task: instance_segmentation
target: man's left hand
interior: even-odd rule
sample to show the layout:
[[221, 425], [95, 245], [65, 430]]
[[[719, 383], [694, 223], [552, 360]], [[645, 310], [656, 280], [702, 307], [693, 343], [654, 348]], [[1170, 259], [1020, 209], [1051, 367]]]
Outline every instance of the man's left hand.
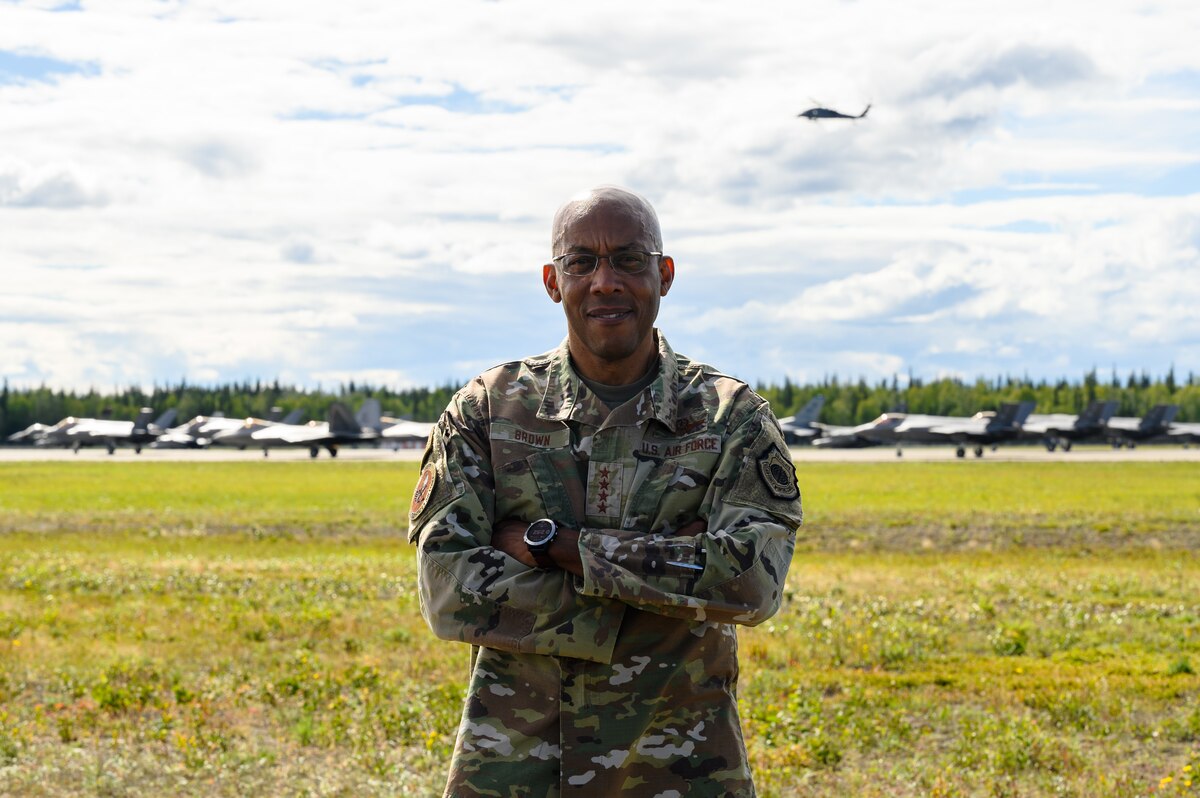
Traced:
[[538, 567], [524, 540], [524, 535], [529, 522], [513, 519], [507, 519], [494, 525], [491, 543], [492, 547], [501, 551], [530, 568]]

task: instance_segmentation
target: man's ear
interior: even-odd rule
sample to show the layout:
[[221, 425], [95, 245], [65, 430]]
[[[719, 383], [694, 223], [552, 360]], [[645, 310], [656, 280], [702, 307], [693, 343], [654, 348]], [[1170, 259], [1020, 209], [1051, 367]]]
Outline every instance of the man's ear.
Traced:
[[556, 303], [561, 303], [562, 299], [562, 295], [558, 285], [557, 273], [553, 264], [545, 264], [543, 267], [543, 283], [549, 297]]
[[675, 274], [675, 268], [673, 260], [670, 256], [663, 255], [659, 259], [660, 283], [660, 296], [666, 296], [673, 282]]

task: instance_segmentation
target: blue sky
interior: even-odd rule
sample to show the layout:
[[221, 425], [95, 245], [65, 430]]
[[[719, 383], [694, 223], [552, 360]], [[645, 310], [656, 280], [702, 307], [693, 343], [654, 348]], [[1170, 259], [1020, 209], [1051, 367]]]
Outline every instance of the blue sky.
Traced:
[[[539, 285], [554, 208], [579, 190], [604, 182], [630, 186], [656, 204], [679, 275], [659, 318], [675, 348], [748, 380], [1004, 374], [1078, 378], [1087, 370], [1200, 372], [1200, 10], [1194, 3], [891, 3], [880, 0], [805, 3], [615, 2], [596, 7], [521, 1], [415, 5], [359, 3], [0, 1], [0, 374], [12, 384], [75, 387], [274, 378], [311, 386], [354, 378], [399, 387], [463, 380], [491, 364], [554, 347], [564, 334], [564, 318]], [[808, 122], [795, 114], [816, 103], [856, 114], [870, 103], [865, 120]]]

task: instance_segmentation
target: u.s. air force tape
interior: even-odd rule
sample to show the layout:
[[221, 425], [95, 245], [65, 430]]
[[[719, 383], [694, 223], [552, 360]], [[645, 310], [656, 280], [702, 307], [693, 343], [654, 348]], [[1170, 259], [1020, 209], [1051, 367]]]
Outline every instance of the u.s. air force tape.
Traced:
[[772, 444], [758, 458], [758, 470], [764, 484], [773, 497], [778, 499], [790, 501], [798, 498], [799, 494], [794, 466], [786, 455], [782, 452], [777, 444]]
[[415, 519], [424, 509], [433, 491], [437, 475], [437, 470], [434, 463], [428, 463], [422, 470], [415, 488], [410, 508], [410, 518]]

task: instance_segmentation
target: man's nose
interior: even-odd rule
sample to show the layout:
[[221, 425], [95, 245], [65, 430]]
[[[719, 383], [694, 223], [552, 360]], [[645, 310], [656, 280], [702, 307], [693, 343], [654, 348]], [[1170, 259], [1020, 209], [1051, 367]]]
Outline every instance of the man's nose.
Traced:
[[623, 286], [622, 277], [612, 265], [609, 256], [599, 256], [597, 265], [591, 276], [591, 288], [592, 292], [607, 293], [622, 290]]

